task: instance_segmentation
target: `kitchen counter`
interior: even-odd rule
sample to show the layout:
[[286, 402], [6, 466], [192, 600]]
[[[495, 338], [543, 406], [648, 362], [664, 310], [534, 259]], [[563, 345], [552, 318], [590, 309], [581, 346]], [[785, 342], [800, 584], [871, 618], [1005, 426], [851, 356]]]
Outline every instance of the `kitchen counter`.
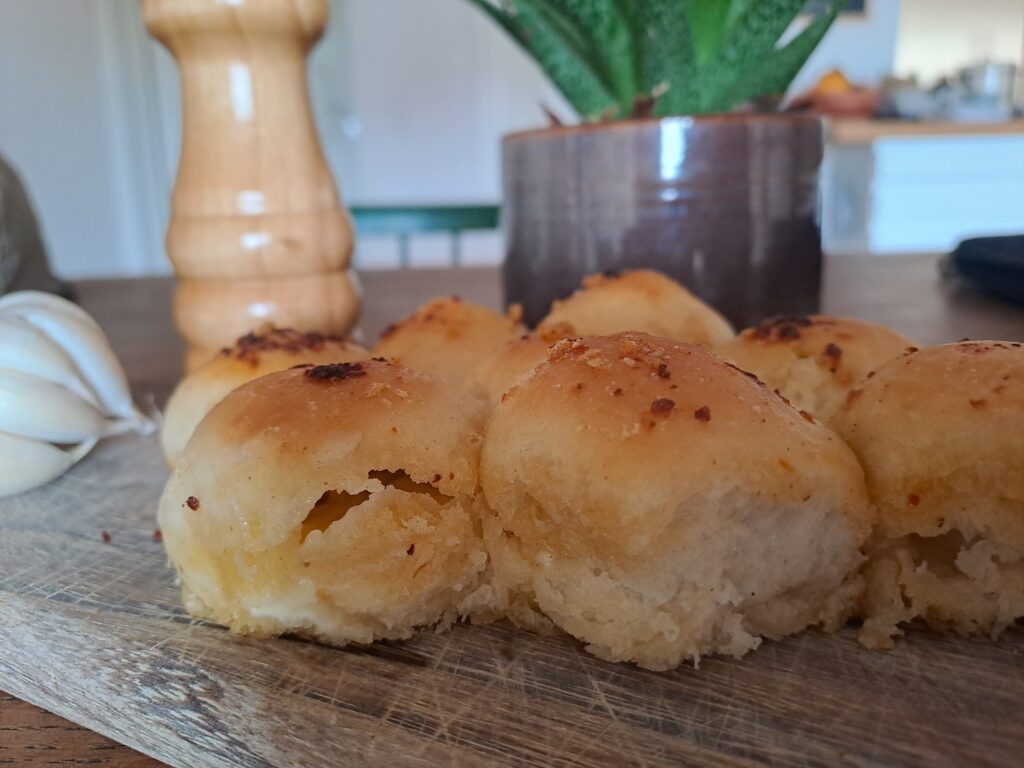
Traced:
[[905, 138], [973, 136], [1024, 135], [1024, 117], [1002, 122], [972, 122], [893, 120], [846, 118], [831, 118], [826, 123], [826, 143], [833, 145], [866, 145], [883, 138]]
[[821, 179], [823, 241], [827, 252], [887, 254], [952, 250], [960, 241], [972, 237], [1024, 233], [1024, 119], [998, 123], [921, 122], [835, 119], [827, 124], [827, 143]]

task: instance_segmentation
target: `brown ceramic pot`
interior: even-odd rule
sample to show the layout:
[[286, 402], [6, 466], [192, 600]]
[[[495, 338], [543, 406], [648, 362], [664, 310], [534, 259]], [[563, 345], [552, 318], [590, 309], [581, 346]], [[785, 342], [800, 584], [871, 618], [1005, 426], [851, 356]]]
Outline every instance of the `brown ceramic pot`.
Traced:
[[509, 135], [503, 141], [504, 199], [503, 223], [508, 245], [505, 274], [506, 300], [523, 304], [526, 321], [535, 323], [545, 315], [552, 300], [570, 294], [588, 273], [634, 267], [652, 267], [673, 276], [725, 314], [739, 328], [771, 315], [813, 312], [818, 308], [822, 260], [818, 208], [818, 173], [822, 157], [822, 127], [817, 118], [781, 115], [731, 115], [630, 121], [539, 130]]

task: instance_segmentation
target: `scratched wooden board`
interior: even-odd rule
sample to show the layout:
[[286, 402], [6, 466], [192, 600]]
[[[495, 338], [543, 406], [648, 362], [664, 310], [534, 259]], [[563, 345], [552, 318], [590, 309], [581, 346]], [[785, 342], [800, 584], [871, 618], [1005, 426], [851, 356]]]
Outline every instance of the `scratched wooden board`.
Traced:
[[699, 667], [658, 674], [593, 659], [569, 638], [539, 638], [504, 625], [460, 626], [444, 634], [422, 633], [412, 641], [341, 650], [290, 640], [254, 641], [190, 619], [183, 611], [160, 544], [153, 539], [155, 507], [165, 476], [155, 438], [126, 437], [103, 445], [89, 461], [47, 489], [3, 502], [0, 513], [0, 688], [176, 766], [485, 765], [584, 766], [781, 763], [807, 765], [943, 764], [1018, 765], [1024, 730], [1024, 633], [1019, 626], [997, 643], [914, 631], [891, 653], [868, 652], [857, 645], [852, 627], [832, 637], [813, 632], [766, 645], [743, 660], [707, 659]]
[[[1019, 765], [1024, 729], [1024, 627], [1016, 627], [997, 643], [913, 631], [892, 653], [871, 653], [857, 646], [852, 628], [831, 637], [812, 632], [766, 645], [742, 660], [707, 659], [696, 669], [657, 674], [593, 659], [569, 638], [538, 638], [502, 625], [457, 628], [443, 635], [423, 633], [411, 641], [342, 651], [289, 640], [253, 642], [186, 617], [154, 531], [156, 501], [166, 476], [154, 438], [125, 437], [102, 445], [70, 475], [40, 491], [0, 502], [0, 688], [176, 766], [467, 765], [675, 765], [775, 763], [801, 765]], [[875, 319], [929, 344], [961, 337], [1024, 339], [1024, 313], [938, 284], [932, 256], [895, 259], [831, 259], [826, 272], [825, 305], [828, 311]], [[170, 324], [169, 280], [80, 284], [82, 302], [105, 327], [141, 402], [162, 404], [176, 381], [181, 349]], [[500, 297], [496, 269], [367, 273], [363, 325], [367, 338], [432, 295], [452, 292], [496, 306]], [[96, 761], [96, 754], [73, 753], [72, 762]], [[0, 764], [7, 725], [0, 721]], [[15, 748], [13, 764], [21, 765], [26, 755]]]

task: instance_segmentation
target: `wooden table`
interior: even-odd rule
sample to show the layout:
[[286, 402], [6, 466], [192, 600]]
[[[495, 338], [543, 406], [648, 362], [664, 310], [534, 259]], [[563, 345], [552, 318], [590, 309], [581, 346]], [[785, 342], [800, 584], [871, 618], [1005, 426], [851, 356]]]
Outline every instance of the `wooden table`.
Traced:
[[827, 140], [830, 144], [851, 145], [866, 145], [883, 138], [922, 138], [948, 136], [992, 136], [1024, 134], [1024, 119], [1019, 118], [995, 122], [958, 122], [947, 120], [889, 120], [854, 118], [833, 118], [827, 122]]
[[[826, 312], [860, 317], [889, 325], [925, 345], [967, 338], [1024, 339], [1024, 310], [993, 301], [939, 280], [935, 256], [910, 256], [886, 258], [839, 258], [828, 261], [823, 301]], [[165, 278], [124, 281], [97, 281], [78, 284], [82, 303], [104, 325], [140, 400], [162, 405], [178, 378], [183, 347], [174, 333], [170, 316], [171, 282]], [[83, 765], [124, 768], [156, 767], [161, 763], [0, 691], [0, 765], [26, 766]], [[374, 272], [363, 274], [365, 308], [360, 330], [371, 341], [383, 327], [431, 296], [452, 293], [496, 307], [500, 299], [498, 271], [494, 269], [462, 269], [407, 272]], [[764, 761], [814, 763], [813, 758], [801, 759], [798, 751], [774, 754], [757, 752], [756, 744], [739, 750], [735, 741], [720, 752], [706, 752], [701, 759], [742, 764]], [[939, 750], [939, 761], [999, 764], [1000, 751], [986, 753], [985, 733], [971, 735], [977, 741], [960, 752]], [[1024, 693], [1024, 635], [1018, 626], [999, 646], [999, 652], [1021, 676], [1013, 682]], [[918, 754], [920, 761], [937, 759], [932, 745], [924, 742], [901, 750], [904, 763], [908, 754]], [[1024, 725], [1019, 700], [1005, 716], [1015, 718], [1024, 739]], [[768, 644], [765, 654], [786, 653], [784, 644]], [[907, 733], [907, 738], [924, 739], [928, 728]], [[968, 703], [954, 700], [948, 706], [963, 712]], [[844, 762], [860, 765], [866, 762], [849, 753]], [[619, 674], [619, 668], [606, 664], [609, 676]], [[795, 693], [775, 690], [770, 695], [791, 696]], [[941, 741], [943, 734], [933, 733], [927, 738]], [[5, 575], [0, 561], [0, 585]], [[983, 698], [991, 692], [978, 691]]]

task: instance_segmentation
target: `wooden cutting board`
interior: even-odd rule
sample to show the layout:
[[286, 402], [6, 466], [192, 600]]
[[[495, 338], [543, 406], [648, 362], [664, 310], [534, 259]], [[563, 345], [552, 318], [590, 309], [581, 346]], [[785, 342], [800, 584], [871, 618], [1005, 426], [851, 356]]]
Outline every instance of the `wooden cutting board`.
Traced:
[[654, 673], [592, 659], [569, 638], [539, 638], [506, 626], [460, 626], [444, 634], [423, 633], [412, 641], [341, 650], [290, 640], [253, 641], [190, 619], [180, 607], [177, 588], [154, 532], [156, 502], [166, 475], [155, 438], [128, 437], [102, 445], [90, 461], [48, 489], [6, 501], [0, 514], [0, 688], [176, 766], [271, 766], [497, 764], [542, 766], [746, 763], [754, 759], [818, 765], [898, 763], [1017, 765], [1024, 739], [1024, 634], [1018, 626], [998, 643], [913, 632], [890, 654], [860, 649], [851, 628], [831, 637], [815, 632], [765, 645], [742, 661], [714, 659], [670, 673]]
[[[806, 765], [1019, 765], [1024, 739], [1024, 626], [1013, 628], [998, 642], [913, 631], [889, 654], [859, 648], [853, 627], [829, 636], [814, 631], [765, 645], [742, 660], [712, 659], [665, 674], [595, 660], [570, 638], [540, 638], [504, 625], [459, 626], [444, 634], [422, 633], [410, 641], [339, 650], [291, 640], [254, 641], [190, 619], [184, 612], [160, 543], [154, 540], [156, 502], [166, 478], [156, 439], [130, 436], [105, 443], [70, 474], [44, 489], [0, 502], [0, 688], [177, 767], [505, 765], [509, 766], [746, 765], [765, 762]], [[137, 306], [120, 303], [109, 327], [137, 391], [164, 400], [177, 366], [168, 317], [140, 324], [145, 307], [164, 306], [167, 284], [133, 292]], [[95, 307], [110, 306], [121, 287], [94, 294]], [[379, 313], [392, 318], [401, 314], [389, 304]]]

